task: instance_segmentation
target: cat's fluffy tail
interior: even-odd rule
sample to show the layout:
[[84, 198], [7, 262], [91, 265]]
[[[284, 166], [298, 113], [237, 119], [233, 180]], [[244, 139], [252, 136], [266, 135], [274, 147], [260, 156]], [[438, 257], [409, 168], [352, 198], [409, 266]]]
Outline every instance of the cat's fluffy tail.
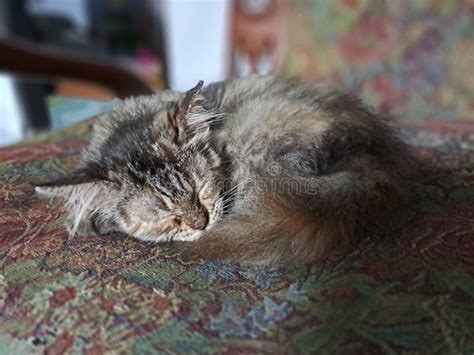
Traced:
[[292, 265], [305, 264], [324, 259], [332, 250], [347, 248], [361, 235], [368, 225], [383, 224], [391, 211], [402, 203], [409, 195], [401, 182], [397, 181], [381, 172], [373, 172], [369, 175], [347, 171], [300, 181], [299, 186], [304, 190], [279, 193], [270, 192], [255, 194], [253, 202], [242, 203], [199, 240], [184, 246], [184, 255], [188, 257], [200, 257], [206, 259], [222, 259], [243, 264], [279, 264]]

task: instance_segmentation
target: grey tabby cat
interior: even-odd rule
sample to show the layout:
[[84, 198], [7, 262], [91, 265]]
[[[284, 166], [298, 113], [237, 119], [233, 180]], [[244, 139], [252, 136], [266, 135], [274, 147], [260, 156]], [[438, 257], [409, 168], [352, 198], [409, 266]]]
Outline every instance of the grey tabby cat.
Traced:
[[346, 248], [371, 227], [380, 224], [409, 197], [410, 181], [416, 170], [406, 148], [386, 122], [378, 115], [366, 108], [358, 98], [338, 91], [325, 84], [306, 83], [268, 76], [254, 77], [215, 83], [203, 88], [201, 83], [186, 93], [164, 91], [151, 96], [130, 98], [114, 111], [103, 115], [95, 126], [92, 144], [85, 151], [79, 168], [68, 180], [37, 188], [37, 192], [46, 196], [63, 198], [69, 214], [66, 224], [71, 235], [118, 232], [149, 242], [185, 241], [181, 245], [183, 255], [205, 258], [217, 258], [248, 264], [304, 264], [320, 260], [335, 248]]

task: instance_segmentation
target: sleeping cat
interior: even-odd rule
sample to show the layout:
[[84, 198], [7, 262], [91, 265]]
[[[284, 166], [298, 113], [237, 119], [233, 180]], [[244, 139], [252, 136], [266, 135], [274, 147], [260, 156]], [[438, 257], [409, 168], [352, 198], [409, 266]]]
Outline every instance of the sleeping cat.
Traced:
[[307, 83], [268, 76], [254, 77], [220, 82], [204, 87], [202, 82], [186, 93], [164, 91], [151, 96], [130, 98], [117, 109], [103, 115], [95, 126], [91, 145], [85, 150], [79, 168], [67, 180], [36, 188], [39, 194], [64, 199], [69, 214], [66, 225], [71, 235], [118, 232], [149, 242], [180, 241], [183, 255], [204, 258], [216, 258], [248, 264], [304, 264], [320, 260], [337, 248], [347, 248], [372, 226], [383, 224], [387, 217], [410, 196], [410, 182], [416, 168], [405, 147], [383, 118], [370, 110], [357, 98], [324, 84]]

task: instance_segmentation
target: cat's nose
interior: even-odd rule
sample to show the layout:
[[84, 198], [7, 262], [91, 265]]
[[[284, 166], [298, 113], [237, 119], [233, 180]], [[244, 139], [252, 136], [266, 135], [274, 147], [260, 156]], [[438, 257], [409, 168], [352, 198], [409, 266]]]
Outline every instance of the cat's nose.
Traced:
[[206, 210], [204, 209], [198, 213], [194, 213], [185, 217], [183, 222], [191, 228], [197, 230], [201, 230], [205, 229], [208, 224], [209, 220], [208, 214]]

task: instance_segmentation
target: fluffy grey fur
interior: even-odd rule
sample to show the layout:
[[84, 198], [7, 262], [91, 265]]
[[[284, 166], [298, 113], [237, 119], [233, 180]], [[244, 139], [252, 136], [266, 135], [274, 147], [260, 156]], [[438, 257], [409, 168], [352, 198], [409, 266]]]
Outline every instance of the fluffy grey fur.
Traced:
[[183, 245], [183, 255], [231, 260], [246, 263], [275, 264], [282, 263], [300, 264], [319, 260], [335, 248], [348, 246], [370, 226], [382, 223], [409, 195], [410, 180], [417, 170], [405, 147], [384, 119], [364, 106], [358, 98], [341, 92], [325, 84], [304, 83], [296, 80], [255, 76], [249, 78], [220, 82], [202, 88], [202, 82], [186, 93], [167, 91], [151, 96], [127, 99], [119, 108], [102, 116], [95, 128], [92, 143], [83, 155], [81, 165], [68, 181], [37, 188], [38, 192], [47, 196], [65, 198], [69, 216], [66, 224], [71, 234], [121, 232], [146, 241], [191, 241]]

